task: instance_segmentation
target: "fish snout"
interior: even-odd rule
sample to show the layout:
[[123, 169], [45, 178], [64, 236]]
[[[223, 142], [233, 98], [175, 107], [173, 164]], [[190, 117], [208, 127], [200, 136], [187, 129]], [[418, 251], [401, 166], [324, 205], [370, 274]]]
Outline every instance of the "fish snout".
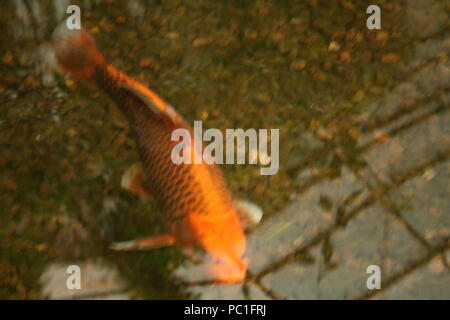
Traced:
[[244, 280], [247, 272], [248, 262], [246, 258], [237, 258], [226, 256], [227, 257], [216, 258], [211, 262], [209, 270], [212, 275], [214, 279], [217, 283], [235, 283], [240, 282]]

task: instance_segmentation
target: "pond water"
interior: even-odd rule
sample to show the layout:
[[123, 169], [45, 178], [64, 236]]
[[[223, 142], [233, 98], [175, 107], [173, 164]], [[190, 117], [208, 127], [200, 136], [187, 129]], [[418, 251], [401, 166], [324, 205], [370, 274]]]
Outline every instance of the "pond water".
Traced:
[[[69, 1], [45, 1], [7, 0], [0, 13], [0, 154], [0, 299], [82, 298], [117, 299], [290, 299], [427, 298], [450, 299], [449, 247], [450, 227], [450, 130], [450, 65], [448, 57], [450, 49], [449, 2], [433, 0], [371, 1], [381, 8], [381, 30], [367, 30], [367, 5], [360, 1], [343, 0], [323, 1], [215, 0], [181, 1], [78, 1], [82, 22], [110, 63], [154, 90], [173, 105], [187, 121], [202, 120], [205, 128], [279, 129], [279, 172], [265, 177], [256, 165], [220, 165], [235, 196], [253, 201], [265, 210], [261, 223], [247, 232], [249, 265], [246, 281], [232, 285], [218, 285], [198, 280], [200, 271], [177, 247], [135, 252], [114, 252], [107, 248], [111, 242], [162, 233], [166, 229], [153, 202], [128, 193], [119, 186], [122, 174], [137, 158], [136, 146], [126, 119], [103, 93], [57, 72], [52, 66], [49, 46], [54, 28], [69, 15], [65, 14]], [[66, 289], [67, 266], [79, 265], [82, 273], [81, 290]], [[381, 290], [369, 290], [366, 285], [369, 265], [377, 265], [382, 269]]]

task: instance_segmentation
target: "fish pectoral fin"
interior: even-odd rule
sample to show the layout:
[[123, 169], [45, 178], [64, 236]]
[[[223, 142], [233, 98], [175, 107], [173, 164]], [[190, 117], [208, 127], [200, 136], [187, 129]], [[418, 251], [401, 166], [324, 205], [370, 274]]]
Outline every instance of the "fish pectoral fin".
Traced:
[[263, 215], [263, 211], [261, 207], [254, 203], [250, 201], [242, 199], [235, 200], [235, 205], [238, 212], [239, 217], [243, 227], [246, 229], [256, 225], [261, 221]]
[[179, 123], [183, 121], [181, 116], [177, 113], [171, 105], [167, 103], [160, 97], [155, 93], [140, 83], [131, 79], [126, 79], [120, 86], [130, 92], [136, 96], [148, 107], [155, 113], [160, 115], [174, 125], [178, 125]]
[[144, 175], [142, 165], [137, 163], [128, 168], [122, 176], [121, 181], [121, 187], [126, 190], [136, 195], [140, 196], [151, 197], [151, 192], [147, 186], [146, 187], [145, 182]]
[[109, 247], [110, 249], [118, 251], [140, 250], [144, 250], [155, 249], [165, 247], [175, 244], [175, 237], [170, 233], [157, 236], [142, 238], [137, 239], [128, 241], [116, 242], [111, 243]]

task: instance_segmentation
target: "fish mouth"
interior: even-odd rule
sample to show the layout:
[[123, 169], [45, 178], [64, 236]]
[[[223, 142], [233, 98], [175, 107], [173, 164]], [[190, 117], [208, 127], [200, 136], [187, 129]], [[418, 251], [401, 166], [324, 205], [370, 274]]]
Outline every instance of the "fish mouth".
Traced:
[[228, 257], [224, 259], [215, 259], [209, 263], [207, 267], [209, 272], [213, 278], [216, 283], [236, 283], [241, 282], [245, 279], [248, 265], [247, 259], [233, 259]]

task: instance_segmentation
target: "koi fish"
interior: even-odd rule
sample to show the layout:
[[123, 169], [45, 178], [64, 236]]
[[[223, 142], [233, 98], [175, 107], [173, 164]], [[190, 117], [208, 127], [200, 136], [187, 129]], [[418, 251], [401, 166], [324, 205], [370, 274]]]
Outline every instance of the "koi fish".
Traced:
[[[128, 241], [112, 243], [111, 248], [115, 250], [129, 250], [159, 248], [176, 244], [189, 254], [200, 251], [210, 256], [206, 268], [206, 274], [210, 275], [215, 282], [233, 283], [242, 281], [245, 277], [249, 259], [245, 256], [246, 240], [244, 229], [251, 224], [259, 223], [263, 212], [258, 206], [246, 201], [233, 199], [220, 169], [214, 164], [175, 164], [171, 158], [171, 151], [178, 142], [170, 140], [173, 130], [180, 128], [188, 129], [193, 137], [192, 129], [171, 105], [150, 89], [108, 64], [89, 34], [83, 30], [68, 30], [63, 26], [54, 31], [54, 50], [59, 66], [64, 72], [81, 81], [94, 84], [111, 98], [127, 118], [135, 136], [140, 162], [125, 172], [121, 182], [122, 187], [135, 194], [154, 198], [163, 219], [170, 231], [164, 234]], [[192, 141], [190, 149], [192, 153], [196, 152]]]

